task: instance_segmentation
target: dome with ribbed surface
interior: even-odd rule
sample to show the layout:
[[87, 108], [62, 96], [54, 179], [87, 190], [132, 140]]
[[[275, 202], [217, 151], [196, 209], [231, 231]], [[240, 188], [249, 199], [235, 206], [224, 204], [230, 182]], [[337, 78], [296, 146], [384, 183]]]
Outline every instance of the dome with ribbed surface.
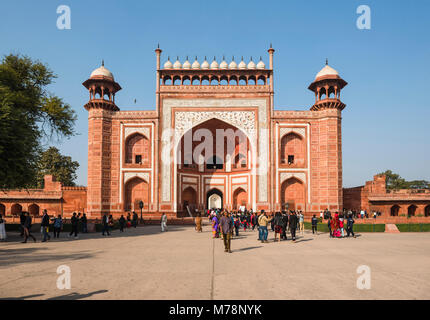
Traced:
[[203, 63], [201, 65], [201, 69], [209, 69], [210, 67], [210, 66], [205, 56], [205, 59]]
[[261, 57], [260, 56], [260, 60], [257, 65], [257, 69], [265, 69], [265, 65], [264, 62], [263, 62]]
[[334, 69], [326, 64], [322, 70], [316, 75], [315, 79], [326, 76], [339, 76], [338, 72]]
[[94, 77], [95, 76], [102, 76], [112, 78], [110, 79], [114, 80], [114, 76], [113, 75], [108, 69], [104, 67], [104, 63], [102, 63], [102, 66], [96, 69], [91, 73], [90, 78]]
[[236, 69], [238, 68], [237, 64], [234, 60], [234, 58], [233, 56], [231, 63], [229, 65], [229, 69]]
[[177, 59], [173, 65], [173, 68], [176, 69], [180, 69], [182, 68], [182, 64], [180, 62], [178, 57]]
[[200, 64], [197, 59], [197, 57], [195, 57], [195, 60], [192, 65], [192, 69], [200, 69]]
[[191, 69], [191, 64], [188, 60], [188, 56], [186, 60], [183, 64], [182, 67], [184, 69]]
[[250, 60], [250, 61], [247, 66], [248, 69], [256, 69], [256, 66], [252, 59], [252, 56]]
[[170, 62], [170, 57], [168, 57], [168, 59], [165, 63], [164, 65], [164, 69], [172, 69], [173, 67], [173, 65], [171, 61]]
[[239, 69], [246, 69], [246, 67], [247, 67], [245, 62], [243, 60], [243, 56], [242, 59], [238, 66]]
[[218, 63], [217, 62], [215, 56], [214, 59], [211, 64], [210, 67], [212, 69], [218, 69], [219, 67]]

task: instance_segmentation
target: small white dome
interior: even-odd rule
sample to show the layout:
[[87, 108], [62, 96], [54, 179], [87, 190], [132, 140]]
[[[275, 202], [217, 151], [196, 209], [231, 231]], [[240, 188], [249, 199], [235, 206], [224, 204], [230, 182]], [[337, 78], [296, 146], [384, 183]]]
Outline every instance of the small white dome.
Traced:
[[251, 59], [249, 63], [248, 64], [247, 68], [250, 69], [256, 69], [256, 65], [255, 64], [252, 60], [252, 56]]
[[221, 62], [219, 67], [221, 68], [219, 69], [228, 69], [228, 65], [223, 56], [223, 61]]
[[169, 57], [167, 61], [166, 61], [164, 65], [164, 69], [172, 69], [173, 67], [173, 65], [171, 61], [170, 62], [170, 58]]
[[246, 69], [246, 67], [247, 67], [245, 62], [243, 60], [243, 56], [242, 59], [238, 66], [239, 69]]
[[260, 60], [257, 65], [257, 69], [265, 69], [265, 65], [264, 62], [263, 62], [261, 57], [260, 56]]
[[323, 69], [321, 69], [320, 73], [319, 71], [315, 78], [316, 79], [321, 77], [330, 75], [335, 76], [339, 76], [338, 72], [334, 69], [326, 64]]
[[211, 69], [218, 69], [219, 67], [219, 66], [214, 56], [214, 59], [210, 66]]
[[200, 64], [197, 59], [197, 56], [196, 58], [192, 65], [192, 69], [200, 69]]
[[229, 65], [229, 69], [236, 69], [238, 68], [237, 64], [234, 60], [234, 56], [230, 64]]
[[201, 69], [209, 69], [210, 66], [207, 60], [206, 61], [206, 56], [205, 59], [203, 63], [201, 65]]
[[91, 73], [90, 78], [92, 78], [94, 76], [103, 76], [108, 77], [113, 79], [111, 80], [114, 80], [114, 76], [113, 75], [108, 69], [104, 67], [104, 63], [102, 63], [102, 66], [96, 69]]
[[178, 58], [177, 59], [173, 65], [173, 68], [176, 69], [180, 69], [182, 68], [182, 64], [180, 62]]
[[188, 56], [187, 59], [182, 66], [183, 69], [191, 69], [191, 64], [188, 60]]

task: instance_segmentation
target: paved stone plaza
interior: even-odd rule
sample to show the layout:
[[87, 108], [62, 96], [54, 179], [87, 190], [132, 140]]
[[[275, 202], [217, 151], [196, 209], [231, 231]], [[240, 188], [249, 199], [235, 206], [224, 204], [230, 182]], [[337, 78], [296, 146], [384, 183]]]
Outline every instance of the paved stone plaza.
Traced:
[[[408, 233], [398, 234], [364, 233], [355, 239], [329, 239], [327, 234], [313, 235], [308, 231], [295, 244], [290, 241], [264, 244], [256, 241], [257, 232], [241, 232], [241, 236], [232, 241], [233, 254], [224, 253], [222, 240], [212, 240], [210, 226], [206, 225], [203, 233], [195, 233], [193, 226], [170, 226], [168, 233], [161, 233], [159, 226], [147, 226], [135, 229], [129, 229], [123, 234], [116, 230], [106, 239], [99, 234], [82, 235], [79, 240], [69, 239], [64, 233], [60, 239], [41, 244], [39, 234], [37, 243], [22, 244], [19, 235], [10, 233], [8, 243], [0, 243], [0, 298], [29, 299], [430, 299], [430, 233]], [[359, 265], [368, 265], [371, 269], [371, 290], [360, 290], [355, 286], [358, 275], [355, 271]], [[58, 276], [56, 272], [58, 265], [68, 265], [71, 269], [71, 290], [58, 290], [56, 284]], [[273, 239], [273, 233], [269, 233], [269, 239]]]

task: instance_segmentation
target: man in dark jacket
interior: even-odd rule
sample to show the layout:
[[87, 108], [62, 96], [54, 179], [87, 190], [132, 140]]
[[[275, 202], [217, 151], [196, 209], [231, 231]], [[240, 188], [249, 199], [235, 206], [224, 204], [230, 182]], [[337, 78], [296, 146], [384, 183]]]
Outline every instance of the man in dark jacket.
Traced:
[[41, 224], [43, 234], [43, 238], [42, 242], [46, 242], [47, 241], [46, 239], [47, 237], [49, 241], [51, 237], [48, 232], [49, 229], [50, 219], [46, 209], [45, 210], [44, 208], [43, 213]]
[[84, 212], [82, 218], [81, 216], [82, 229], [82, 233], [86, 233], [88, 232], [87, 229], [87, 218], [85, 213]]
[[109, 230], [109, 219], [107, 215], [108, 214], [104, 214], [104, 215], [102, 219], [102, 235], [104, 236], [106, 231], [108, 236], [110, 235]]
[[74, 211], [71, 220], [71, 225], [72, 229], [69, 235], [70, 238], [74, 232], [74, 236], [75, 240], [78, 236], [77, 237], [78, 231], [78, 224], [79, 220], [76, 215], [76, 211], [75, 213]]
[[126, 223], [126, 220], [122, 214], [119, 220], [120, 233], [121, 232], [125, 231], [124, 230], [124, 227]]
[[132, 222], [133, 227], [135, 228], [137, 227], [138, 217], [137, 213], [133, 211]]
[[318, 219], [317, 219], [315, 214], [314, 214], [311, 220], [312, 229], [312, 233], [315, 234], [315, 233], [318, 234], [317, 231], [317, 227]]
[[23, 243], [25, 243], [27, 242], [27, 238], [29, 237], [33, 238], [34, 242], [36, 242], [36, 238], [32, 235], [31, 234], [32, 219], [28, 212], [25, 212], [25, 221], [23, 226], [24, 228], [24, 239]]
[[20, 217], [20, 230], [21, 232], [20, 236], [23, 237], [24, 235], [24, 226], [26, 219], [26, 217], [25, 212], [21, 212]]
[[298, 220], [297, 216], [295, 212], [296, 211], [293, 211], [289, 218], [289, 226], [293, 242], [295, 242], [296, 238], [296, 231]]
[[352, 216], [353, 215], [349, 215], [347, 221], [347, 237], [349, 237], [351, 233], [352, 235], [355, 239], [355, 236], [353, 230], [353, 226], [355, 221], [354, 220]]
[[284, 210], [282, 213], [282, 232], [281, 237], [283, 240], [287, 240], [286, 230], [288, 225], [288, 215]]
[[327, 225], [329, 230], [330, 236], [330, 238], [333, 237], [331, 226], [331, 217], [329, 217], [327, 221]]

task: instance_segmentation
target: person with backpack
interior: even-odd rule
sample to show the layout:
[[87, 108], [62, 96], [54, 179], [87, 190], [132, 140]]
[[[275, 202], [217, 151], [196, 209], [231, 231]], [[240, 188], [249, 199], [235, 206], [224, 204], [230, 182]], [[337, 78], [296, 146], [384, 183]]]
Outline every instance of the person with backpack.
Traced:
[[316, 233], [318, 236], [317, 229], [318, 219], [317, 219], [315, 214], [314, 214], [311, 220], [312, 232], [314, 234]]
[[61, 215], [58, 215], [58, 217], [54, 219], [53, 228], [54, 234], [54, 238], [59, 238], [60, 232], [63, 226], [63, 223]]

